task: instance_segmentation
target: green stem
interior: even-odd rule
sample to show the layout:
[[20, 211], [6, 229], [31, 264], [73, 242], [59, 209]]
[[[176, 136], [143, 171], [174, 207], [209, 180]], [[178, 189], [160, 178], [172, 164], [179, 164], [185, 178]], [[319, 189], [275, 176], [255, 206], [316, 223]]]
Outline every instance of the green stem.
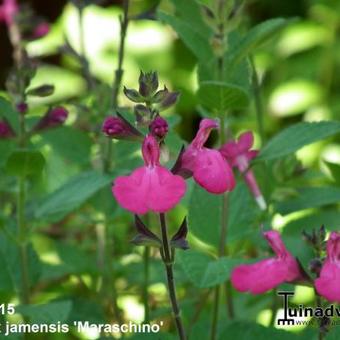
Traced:
[[169, 294], [170, 299], [173, 313], [177, 329], [180, 340], [187, 340], [181, 317], [180, 309], [178, 303], [176, 295], [175, 282], [174, 280], [173, 269], [174, 254], [172, 252], [170, 248], [165, 217], [164, 213], [160, 213], [160, 220], [162, 240], [162, 245], [161, 252], [162, 258], [166, 271]]
[[90, 71], [89, 62], [87, 58], [86, 53], [84, 34], [83, 24], [84, 18], [84, 8], [81, 4], [78, 7], [78, 14], [79, 34], [79, 38], [80, 54], [82, 67], [83, 71], [83, 75], [86, 81], [88, 89], [91, 90], [94, 88], [95, 84], [94, 85], [94, 80], [92, 76]]
[[148, 292], [149, 278], [149, 266], [150, 252], [150, 248], [146, 245], [144, 248], [143, 258], [144, 264], [144, 275], [143, 294], [144, 314], [144, 323], [148, 324], [150, 319], [149, 298]]
[[272, 327], [274, 327], [276, 318], [277, 311], [278, 307], [277, 298], [277, 290], [276, 288], [271, 292], [273, 293], [272, 298], [271, 314], [270, 325]]
[[213, 313], [212, 321], [211, 336], [211, 340], [215, 340], [217, 336], [217, 329], [218, 321], [219, 309], [220, 291], [220, 285], [217, 285], [215, 289], [214, 294]]
[[129, 6], [129, 0], [123, 0], [123, 16], [120, 20], [120, 29], [121, 27], [120, 36], [120, 43], [118, 53], [118, 63], [117, 68], [115, 71], [115, 75], [113, 85], [112, 101], [111, 103], [113, 108], [117, 107], [118, 98], [118, 94], [120, 90], [123, 73], [123, 64], [125, 48], [125, 44], [126, 36], [129, 20], [128, 16]]
[[25, 179], [20, 176], [18, 185], [19, 189], [17, 205], [17, 220], [18, 224], [19, 246], [20, 261], [21, 277], [21, 281], [22, 285], [21, 290], [21, 298], [20, 302], [24, 305], [29, 304], [30, 297], [29, 288], [30, 286], [29, 281], [28, 264], [27, 245], [27, 241], [25, 217]]
[[[121, 86], [122, 79], [123, 75], [123, 64], [125, 52], [125, 45], [127, 30], [129, 22], [128, 14], [129, 10], [129, 0], [124, 0], [123, 5], [123, 15], [120, 19], [120, 40], [118, 52], [118, 61], [117, 68], [115, 71], [112, 88], [111, 107], [116, 110], [118, 106], [118, 96]], [[113, 147], [112, 140], [108, 138], [107, 141], [106, 155], [104, 163], [104, 172], [111, 172], [112, 163], [112, 159]]]
[[264, 113], [262, 100], [261, 95], [261, 91], [260, 84], [255, 65], [252, 55], [250, 58], [250, 62], [252, 70], [252, 82], [254, 97], [255, 103], [255, 107], [257, 122], [259, 132], [261, 139], [262, 144], [266, 143], [265, 142], [265, 138], [264, 119]]

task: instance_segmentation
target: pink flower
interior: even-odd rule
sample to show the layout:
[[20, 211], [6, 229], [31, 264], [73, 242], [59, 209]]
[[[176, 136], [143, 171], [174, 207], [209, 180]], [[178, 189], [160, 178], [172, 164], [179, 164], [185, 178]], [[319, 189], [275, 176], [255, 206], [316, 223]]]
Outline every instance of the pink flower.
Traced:
[[249, 168], [249, 164], [252, 159], [255, 158], [258, 152], [257, 150], [250, 150], [253, 144], [253, 136], [252, 132], [248, 131], [240, 135], [237, 141], [231, 141], [223, 145], [220, 149], [221, 153], [233, 167], [237, 167], [240, 172], [244, 175], [244, 178], [250, 190], [254, 196], [257, 203], [262, 210], [266, 210], [267, 205], [261, 192], [256, 181], [253, 171]]
[[327, 257], [325, 261], [321, 270], [320, 275], [315, 281], [315, 285], [317, 292], [331, 302], [340, 303], [340, 243], [340, 232], [331, 232], [330, 236], [327, 242]]
[[4, 0], [2, 5], [0, 7], [0, 22], [5, 22], [7, 26], [11, 25], [13, 22], [15, 16], [18, 12], [19, 9], [16, 0]]
[[134, 127], [125, 119], [122, 116], [119, 115], [115, 116], [111, 116], [106, 118], [102, 126], [102, 132], [104, 132], [108, 137], [117, 139], [132, 140], [136, 140], [141, 139], [142, 136], [140, 132]]
[[160, 213], [166, 212], [175, 206], [181, 199], [184, 195], [186, 190], [186, 184], [183, 178], [173, 174], [159, 163], [160, 151], [158, 143], [153, 136], [149, 135], [143, 140], [142, 151], [145, 165], [134, 170], [131, 175], [118, 177], [114, 182], [112, 190], [114, 196], [120, 205], [124, 208], [136, 214], [143, 214], [149, 211]]
[[161, 139], [163, 139], [166, 135], [168, 131], [168, 124], [166, 120], [160, 116], [158, 115], [151, 123], [149, 127], [150, 132], [152, 135]]
[[234, 287], [239, 291], [244, 292], [248, 291], [254, 294], [260, 294], [272, 289], [284, 282], [290, 282], [301, 279], [302, 275], [299, 268], [299, 265], [295, 259], [286, 248], [282, 241], [279, 232], [271, 230], [263, 233], [269, 244], [275, 253], [276, 257], [265, 259], [253, 264], [241, 265], [233, 269], [231, 276], [231, 281]]
[[15, 134], [12, 129], [10, 125], [4, 120], [0, 120], [0, 139], [10, 138], [11, 137], [15, 136]]
[[184, 152], [181, 159], [181, 171], [190, 171], [192, 174], [195, 181], [210, 193], [219, 194], [232, 190], [235, 186], [235, 182], [232, 170], [227, 162], [217, 150], [207, 148], [203, 146], [207, 140], [212, 129], [219, 127], [217, 122], [212, 119], [203, 119], [200, 123], [199, 129], [194, 139]]
[[33, 30], [32, 35], [32, 39], [37, 39], [41, 38], [49, 33], [50, 28], [48, 23], [46, 22], [42, 22], [36, 26]]

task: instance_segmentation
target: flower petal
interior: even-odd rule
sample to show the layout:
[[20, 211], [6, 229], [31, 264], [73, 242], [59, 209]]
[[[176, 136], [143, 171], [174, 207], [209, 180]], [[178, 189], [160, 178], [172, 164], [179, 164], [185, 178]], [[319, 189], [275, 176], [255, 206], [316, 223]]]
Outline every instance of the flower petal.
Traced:
[[204, 148], [198, 152], [196, 157], [193, 175], [195, 181], [209, 192], [217, 194], [223, 193], [227, 191], [231, 191], [235, 185], [235, 181], [233, 173], [229, 165], [223, 158], [219, 151], [206, 148]]
[[238, 144], [239, 152], [242, 153], [248, 151], [252, 146], [254, 142], [254, 140], [253, 133], [250, 131], [248, 131], [241, 134], [238, 139]]
[[133, 173], [129, 176], [125, 176], [117, 177], [112, 188], [112, 192], [114, 196], [120, 205], [124, 208], [135, 213], [140, 214], [145, 214], [148, 210], [148, 204], [147, 199], [149, 192], [150, 187], [147, 174], [148, 170], [147, 167], [140, 167], [133, 171]]
[[143, 214], [151, 210], [155, 212], [166, 212], [175, 206], [180, 200], [185, 193], [186, 185], [182, 177], [173, 174], [168, 170], [160, 166], [156, 166], [154, 167], [142, 167], [137, 169], [129, 176], [123, 176], [116, 179], [112, 190], [113, 194], [120, 205], [124, 208], [138, 214]]
[[285, 264], [282, 260], [279, 260], [272, 258], [266, 259], [253, 264], [247, 265], [241, 265], [235, 268], [232, 272], [231, 277], [231, 281], [234, 287], [239, 291], [244, 292], [248, 291], [254, 294], [260, 294], [265, 292], [274, 288], [285, 281], [287, 274], [287, 268]]
[[340, 284], [339, 286], [340, 278], [340, 267], [336, 263], [326, 260], [326, 261], [320, 273], [320, 277], [315, 280], [315, 285], [317, 292], [331, 302], [335, 302], [340, 303]]
[[181, 199], [184, 195], [186, 190], [186, 184], [184, 180], [181, 176], [173, 175], [168, 169], [158, 166], [153, 169], [154, 173], [150, 178], [150, 193], [148, 203], [149, 209], [155, 212], [164, 212], [169, 210], [175, 206]]

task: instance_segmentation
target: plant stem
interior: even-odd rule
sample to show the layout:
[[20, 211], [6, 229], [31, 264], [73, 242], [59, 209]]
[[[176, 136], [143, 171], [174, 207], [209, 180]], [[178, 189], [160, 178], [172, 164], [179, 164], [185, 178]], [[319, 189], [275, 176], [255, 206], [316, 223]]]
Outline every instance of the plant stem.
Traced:
[[272, 292], [273, 293], [272, 300], [271, 313], [270, 326], [273, 327], [275, 323], [277, 311], [278, 308], [277, 303], [277, 290], [275, 287]]
[[125, 41], [129, 20], [128, 16], [129, 6], [129, 0], [123, 0], [123, 15], [120, 19], [120, 43], [118, 53], [118, 63], [117, 68], [115, 71], [115, 75], [113, 84], [112, 103], [113, 108], [117, 107], [118, 94], [120, 89], [123, 73], [123, 64], [125, 48]]
[[220, 285], [219, 285], [215, 287], [214, 293], [213, 312], [212, 322], [211, 335], [211, 340], [215, 340], [217, 335], [217, 329], [218, 321], [219, 309], [220, 291]]
[[[118, 106], [118, 95], [120, 90], [123, 74], [123, 64], [125, 48], [125, 43], [128, 25], [129, 23], [128, 13], [129, 9], [129, 0], [124, 0], [123, 5], [123, 15], [120, 19], [120, 42], [118, 52], [118, 61], [117, 68], [114, 73], [114, 78], [112, 88], [111, 107], [116, 110]], [[112, 140], [108, 138], [107, 141], [106, 155], [104, 165], [104, 172], [111, 172], [112, 163], [112, 157], [113, 147]]]
[[30, 297], [29, 288], [30, 287], [29, 280], [28, 267], [27, 244], [26, 226], [25, 219], [25, 179], [21, 176], [18, 181], [19, 190], [18, 194], [17, 205], [17, 219], [18, 227], [19, 243], [20, 265], [22, 286], [21, 289], [21, 296], [20, 303], [24, 305], [29, 304]]
[[261, 139], [262, 144], [266, 143], [265, 142], [265, 137], [264, 122], [263, 120], [264, 116], [263, 105], [261, 95], [259, 79], [257, 73], [254, 61], [252, 56], [250, 56], [250, 62], [252, 70], [252, 83], [254, 96], [255, 104], [255, 108], [257, 120], [258, 128]]
[[84, 34], [84, 27], [83, 23], [84, 19], [84, 6], [80, 4], [77, 8], [78, 9], [78, 13], [79, 35], [79, 42], [80, 52], [81, 62], [83, 70], [83, 75], [86, 81], [88, 89], [91, 90], [94, 88], [94, 80], [92, 76], [90, 71], [89, 62], [87, 58], [86, 53]]
[[175, 321], [178, 333], [180, 340], [186, 340], [185, 330], [184, 329], [180, 313], [180, 309], [177, 301], [173, 271], [174, 255], [173, 251], [170, 248], [165, 217], [164, 213], [160, 213], [160, 220], [162, 240], [161, 256], [166, 270], [167, 280], [169, 295], [171, 303]]
[[143, 258], [144, 264], [144, 275], [143, 294], [144, 314], [144, 323], [148, 324], [150, 319], [149, 300], [148, 290], [149, 280], [149, 265], [150, 253], [150, 249], [147, 245], [144, 248]]

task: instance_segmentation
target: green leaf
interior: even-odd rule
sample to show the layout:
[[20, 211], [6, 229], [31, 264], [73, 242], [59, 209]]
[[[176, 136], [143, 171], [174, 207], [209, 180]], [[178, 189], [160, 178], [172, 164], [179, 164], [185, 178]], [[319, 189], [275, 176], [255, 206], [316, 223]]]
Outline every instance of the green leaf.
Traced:
[[240, 40], [238, 44], [231, 52], [231, 59], [233, 62], [233, 64], [237, 64], [239, 62], [250, 53], [251, 53], [257, 48], [261, 46], [271, 38], [289, 23], [292, 21], [282, 18], [274, 18], [261, 23], [249, 30], [247, 34]]
[[177, 32], [179, 36], [183, 41], [186, 46], [190, 49], [197, 58], [203, 61], [207, 61], [214, 57], [211, 47], [207, 38], [201, 35], [200, 32], [197, 32], [190, 22], [185, 21], [178, 18], [174, 16], [167, 14], [163, 12], [158, 12], [158, 18], [162, 21], [172, 26], [173, 29]]
[[11, 140], [0, 140], [0, 156], [1, 154], [0, 161], [0, 167], [4, 166], [7, 162], [7, 160], [8, 158], [15, 148], [15, 143]]
[[17, 176], [24, 177], [30, 175], [36, 175], [41, 173], [45, 165], [45, 160], [43, 156], [40, 152], [36, 151], [28, 150], [15, 150], [9, 157], [6, 164], [6, 169], [9, 174]]
[[[111, 177], [99, 173], [95, 171], [89, 171], [76, 176], [71, 179], [54, 192], [48, 195], [42, 200], [40, 205], [37, 208], [35, 212], [35, 217], [38, 219], [44, 218], [45, 219], [51, 219], [54, 221], [58, 221], [75, 209], [79, 207], [84, 203], [99, 190], [110, 183], [113, 179]], [[109, 186], [107, 190], [110, 190]]]
[[269, 160], [279, 158], [287, 155], [296, 151], [304, 146], [326, 138], [336, 134], [340, 132], [340, 122], [334, 121], [322, 121], [320, 122], [303, 122], [290, 126], [275, 136], [265, 145], [256, 159], [259, 160]]
[[56, 129], [51, 129], [42, 133], [42, 138], [44, 142], [50, 144], [53, 150], [63, 157], [67, 160], [83, 165], [89, 163], [91, 147], [93, 143], [90, 137], [86, 133], [82, 131], [68, 126], [64, 126]]
[[[220, 241], [223, 195], [212, 195], [197, 185], [194, 186], [189, 205], [188, 218], [189, 231], [203, 242], [210, 244], [217, 247]], [[245, 184], [240, 179], [236, 187], [232, 192], [228, 194], [229, 213], [228, 224], [228, 241], [234, 241], [246, 236], [252, 232], [252, 227], [255, 220], [256, 212], [257, 208]]]
[[294, 333], [276, 329], [271, 327], [265, 327], [258, 324], [253, 323], [244, 321], [236, 321], [228, 324], [221, 333], [218, 338], [220, 340], [230, 339], [247, 340], [251, 339], [262, 340], [269, 340], [267, 339], [276, 340], [288, 340], [301, 339], [300, 335], [294, 334]]
[[[3, 232], [0, 232], [0, 257], [4, 259], [3, 263], [5, 267], [2, 267], [3, 275], [4, 280], [8, 273], [9, 277], [10, 276], [12, 284], [16, 291], [20, 291], [22, 287], [22, 282], [21, 271], [17, 269], [20, 268], [20, 256], [19, 249], [16, 243]], [[27, 257], [28, 269], [30, 276], [30, 284], [33, 288], [38, 281], [41, 273], [41, 262], [38, 255], [30, 243], [27, 247]], [[15, 235], [16, 229], [8, 223], [6, 226], [8, 233]]]
[[338, 229], [338, 225], [340, 220], [340, 212], [333, 210], [326, 210], [328, 211], [323, 211], [315, 213], [310, 214], [290, 221], [286, 224], [284, 226], [282, 233], [282, 235], [287, 235], [292, 236], [296, 238], [300, 237], [303, 230], [310, 232], [314, 229], [317, 230], [323, 225], [326, 227], [326, 230], [332, 230], [336, 231]]
[[316, 187], [312, 188], [306, 188], [298, 190], [299, 194], [297, 198], [293, 198], [286, 201], [282, 202], [276, 204], [276, 208], [279, 213], [285, 215], [297, 211], [310, 208], [318, 207], [331, 204], [336, 204], [340, 202], [340, 189], [333, 187]]
[[184, 252], [179, 252], [177, 256], [178, 262], [182, 267], [184, 271], [187, 275], [189, 279], [196, 287], [203, 288], [213, 287], [214, 286], [222, 283], [229, 279], [231, 271], [234, 267], [236, 265], [242, 262], [242, 260], [236, 259], [231, 259], [224, 257], [217, 259], [198, 251], [192, 250], [188, 250]]
[[17, 311], [21, 314], [30, 318], [30, 323], [45, 324], [55, 324], [59, 322], [63, 323], [67, 320], [72, 308], [72, 302], [67, 300], [63, 301], [59, 301], [51, 302], [46, 304], [34, 305], [22, 305], [17, 307]]
[[6, 119], [9, 123], [15, 132], [18, 132], [19, 128], [19, 125], [18, 112], [14, 110], [10, 102], [5, 99], [6, 98], [0, 97], [0, 117], [2, 117]]
[[223, 111], [231, 109], [238, 109], [243, 108], [247, 106], [249, 102], [249, 97], [246, 91], [241, 87], [237, 85], [229, 83], [214, 81], [205, 81], [200, 84], [199, 89], [197, 93], [197, 97], [199, 101], [202, 105], [210, 110]]

